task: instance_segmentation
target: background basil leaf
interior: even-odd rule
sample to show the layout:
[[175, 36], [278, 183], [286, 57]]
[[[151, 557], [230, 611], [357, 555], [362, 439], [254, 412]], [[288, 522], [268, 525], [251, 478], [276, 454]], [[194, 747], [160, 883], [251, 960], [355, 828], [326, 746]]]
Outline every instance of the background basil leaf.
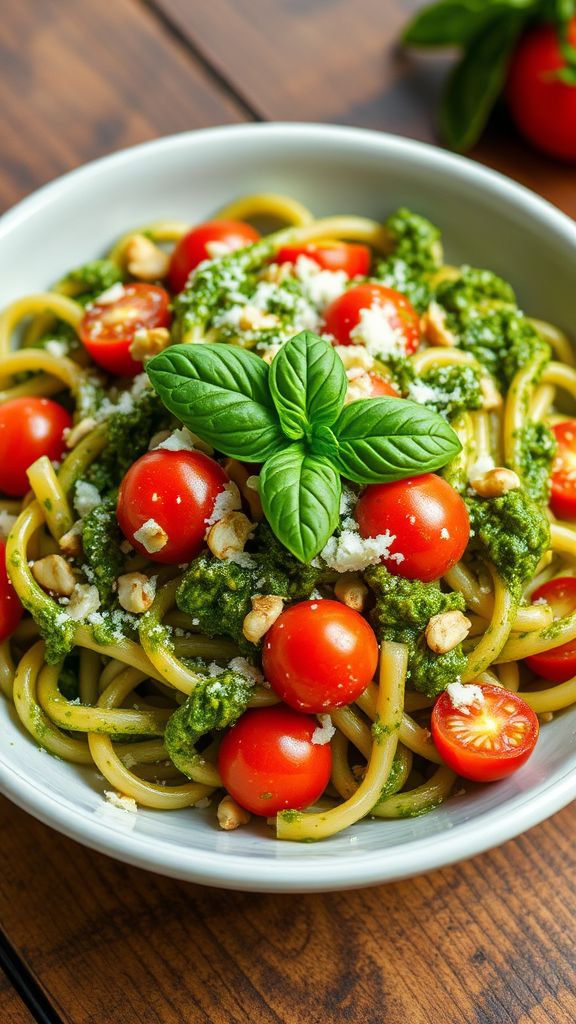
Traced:
[[259, 357], [238, 347], [222, 344], [186, 344], [172, 346], [151, 360], [146, 368], [153, 385], [167, 409], [200, 437], [228, 456], [247, 461], [263, 461], [285, 444], [268, 386], [268, 365]]
[[338, 440], [338, 453], [332, 460], [346, 478], [359, 483], [387, 482], [439, 469], [453, 459], [461, 449], [457, 435], [441, 416], [411, 401], [392, 398], [378, 398], [355, 401], [346, 406], [334, 427]]
[[341, 485], [339, 473], [327, 461], [307, 453], [303, 445], [293, 444], [284, 450], [272, 456], [263, 467], [259, 479], [259, 491], [264, 513], [274, 533], [293, 555], [304, 562], [310, 562], [321, 550], [338, 525]]
[[403, 41], [406, 45], [417, 46], [465, 46], [493, 19], [504, 13], [512, 11], [524, 11], [528, 14], [541, 5], [542, 0], [440, 0], [417, 14], [407, 27], [403, 35]]
[[470, 148], [478, 139], [485, 126], [493, 106], [504, 85], [510, 57], [525, 20], [519, 12], [510, 11], [490, 21], [483, 30], [473, 37], [464, 56], [455, 67], [448, 78], [440, 109], [440, 130], [444, 139], [451, 148], [460, 151]]
[[346, 374], [341, 360], [331, 345], [311, 332], [303, 331], [285, 344], [275, 357], [270, 368], [269, 386], [284, 432], [289, 438], [297, 440], [307, 436], [311, 423], [330, 425], [334, 423], [343, 407], [347, 386]]

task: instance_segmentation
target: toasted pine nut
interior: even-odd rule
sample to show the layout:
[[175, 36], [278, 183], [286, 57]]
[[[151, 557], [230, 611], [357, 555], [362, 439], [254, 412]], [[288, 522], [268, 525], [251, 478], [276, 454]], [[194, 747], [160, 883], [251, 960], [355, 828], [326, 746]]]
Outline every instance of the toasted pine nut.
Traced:
[[136, 234], [126, 243], [125, 254], [127, 269], [131, 275], [145, 281], [152, 281], [164, 278], [168, 272], [170, 261], [168, 254], [158, 247], [152, 240], [141, 234]]
[[122, 608], [131, 613], [140, 614], [148, 610], [152, 604], [155, 596], [156, 586], [156, 577], [148, 578], [145, 574], [138, 572], [131, 572], [119, 576], [117, 581], [118, 587], [118, 599]]
[[496, 467], [477, 477], [470, 482], [472, 488], [480, 497], [490, 498], [502, 496], [512, 490], [520, 488], [521, 484], [519, 476], [512, 470], [502, 467]]
[[432, 301], [428, 308], [422, 316], [420, 322], [421, 331], [430, 345], [446, 347], [453, 347], [456, 343], [456, 338], [453, 332], [448, 329], [446, 325], [446, 313], [440, 305], [436, 302]]
[[252, 609], [245, 617], [243, 623], [243, 635], [251, 642], [257, 644], [271, 627], [282, 612], [284, 599], [277, 595], [267, 595], [251, 598]]
[[224, 830], [234, 830], [250, 821], [251, 817], [250, 813], [235, 802], [231, 796], [227, 795], [221, 800], [217, 809], [217, 817], [220, 828]]
[[363, 611], [368, 593], [368, 589], [358, 575], [345, 573], [337, 581], [334, 588], [336, 597], [347, 606], [359, 612]]
[[97, 611], [100, 606], [100, 599], [98, 590], [96, 586], [88, 584], [76, 584], [68, 605], [66, 609], [68, 616], [74, 620], [78, 621]]
[[72, 568], [68, 561], [59, 554], [51, 554], [34, 562], [32, 566], [32, 574], [42, 588], [60, 596], [70, 596], [75, 588], [77, 580]]
[[243, 551], [245, 544], [253, 529], [253, 524], [243, 512], [231, 511], [226, 513], [223, 517], [210, 528], [207, 538], [207, 545], [211, 552], [219, 559], [226, 559]]
[[426, 627], [425, 636], [428, 646], [434, 653], [441, 654], [446, 653], [454, 648], [465, 639], [471, 628], [471, 621], [459, 610], [453, 610], [432, 616]]
[[134, 360], [142, 362], [156, 355], [165, 349], [170, 344], [170, 335], [168, 329], [164, 327], [158, 327], [149, 329], [141, 328], [135, 331], [134, 336], [129, 348], [130, 354]]

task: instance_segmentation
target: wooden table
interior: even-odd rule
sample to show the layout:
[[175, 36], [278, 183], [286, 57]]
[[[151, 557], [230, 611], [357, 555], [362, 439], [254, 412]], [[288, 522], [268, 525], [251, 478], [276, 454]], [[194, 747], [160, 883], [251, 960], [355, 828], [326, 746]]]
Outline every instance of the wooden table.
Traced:
[[[6, 974], [0, 974], [0, 1024], [104, 1024], [183, 1024], [203, 1022], [414, 1024], [568, 1024], [576, 1019], [574, 960], [574, 808], [569, 808], [521, 838], [465, 864], [410, 881], [354, 893], [295, 897], [217, 892], [157, 877], [99, 856], [53, 833], [6, 802], [1, 803], [0, 887], [0, 953]], [[417, 58], [401, 53], [393, 43], [407, 15], [420, 4], [403, 0], [276, 0], [114, 0], [23, 0], [5, 5], [0, 23], [0, 206], [4, 208], [49, 179], [96, 156], [162, 134], [219, 123], [271, 119], [331, 121], [365, 126], [434, 141], [433, 107], [448, 58]], [[576, 216], [575, 171], [540, 157], [519, 142], [504, 114], [499, 112], [475, 156], [530, 186]]]

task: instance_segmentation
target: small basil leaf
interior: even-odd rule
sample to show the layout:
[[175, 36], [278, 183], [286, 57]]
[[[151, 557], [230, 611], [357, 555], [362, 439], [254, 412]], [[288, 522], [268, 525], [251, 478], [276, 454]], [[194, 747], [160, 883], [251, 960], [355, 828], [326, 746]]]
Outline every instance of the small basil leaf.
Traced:
[[338, 441], [330, 427], [322, 424], [319, 425], [313, 424], [308, 439], [308, 445], [313, 455], [322, 456], [333, 462], [338, 453]]
[[531, 13], [539, 4], [541, 0], [440, 0], [418, 13], [404, 31], [403, 41], [406, 45], [427, 47], [444, 46], [467, 46], [476, 34], [485, 27], [487, 23], [504, 12], [512, 10], [521, 10]]
[[268, 386], [268, 365], [259, 357], [238, 347], [222, 344], [185, 344], [172, 346], [149, 361], [146, 368], [152, 383], [166, 408], [201, 438], [226, 455], [245, 461], [263, 461], [285, 444]]
[[305, 331], [297, 335], [284, 345], [273, 360], [270, 369], [269, 386], [284, 432], [291, 439], [298, 440], [306, 436], [312, 423], [330, 425], [334, 423], [343, 407], [347, 386], [346, 374], [341, 360], [331, 345], [311, 332]]
[[503, 87], [512, 51], [525, 20], [525, 15], [509, 11], [496, 19], [492, 19], [470, 42], [467, 50], [448, 78], [440, 108], [440, 128], [443, 138], [451, 148], [460, 151], [468, 150], [480, 137], [496, 100]]
[[304, 562], [310, 562], [321, 550], [338, 525], [341, 485], [339, 474], [329, 462], [307, 453], [303, 445], [294, 444], [274, 455], [265, 464], [259, 476], [259, 492], [265, 516], [276, 536], [294, 556]]
[[462, 448], [459, 439], [444, 418], [407, 399], [383, 398], [357, 400], [346, 406], [334, 428], [338, 441], [338, 453], [332, 460], [346, 478], [359, 483], [389, 482], [439, 469], [452, 460]]

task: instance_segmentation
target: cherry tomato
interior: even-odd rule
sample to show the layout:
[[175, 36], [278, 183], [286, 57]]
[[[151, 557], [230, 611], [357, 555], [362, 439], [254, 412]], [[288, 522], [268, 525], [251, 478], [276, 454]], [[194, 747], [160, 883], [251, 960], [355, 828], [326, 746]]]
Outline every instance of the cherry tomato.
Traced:
[[381, 336], [383, 350], [395, 349], [400, 355], [409, 355], [418, 349], [420, 338], [419, 317], [407, 298], [398, 292], [381, 284], [369, 283], [358, 285], [349, 289], [331, 303], [325, 311], [322, 331], [334, 336], [338, 344], [345, 345], [365, 343], [368, 330], [371, 340]]
[[365, 397], [401, 397], [397, 389], [389, 380], [374, 372], [367, 373], [370, 383], [369, 390]]
[[65, 448], [63, 432], [72, 425], [71, 415], [60, 405], [49, 399], [30, 396], [11, 399], [0, 406], [0, 491], [11, 496], [20, 497], [26, 494], [30, 487], [25, 470], [39, 458], [45, 455], [51, 460], [59, 460]]
[[256, 815], [270, 816], [286, 808], [301, 809], [314, 803], [323, 792], [330, 778], [332, 761], [330, 744], [314, 743], [312, 739], [315, 729], [319, 727], [318, 720], [311, 716], [302, 714], [281, 704], [273, 707], [246, 711], [223, 738], [218, 755], [218, 768], [226, 789], [239, 804]]
[[6, 566], [6, 543], [0, 540], [0, 643], [12, 635], [23, 614], [23, 607], [8, 576]]
[[168, 276], [169, 286], [173, 292], [180, 292], [185, 286], [190, 273], [204, 260], [215, 258], [258, 241], [260, 237], [259, 232], [249, 224], [238, 221], [222, 220], [200, 224], [187, 233], [177, 244], [172, 254]]
[[389, 549], [390, 555], [402, 555], [402, 559], [382, 559], [389, 571], [404, 577], [428, 582], [439, 578], [459, 561], [467, 546], [470, 532], [468, 513], [464, 501], [448, 483], [435, 474], [426, 474], [390, 483], [369, 485], [364, 491], [356, 507], [355, 514], [363, 538], [374, 537], [389, 532], [395, 538]]
[[[576, 87], [559, 79], [557, 72], [568, 66], [561, 50], [558, 29], [551, 25], [538, 25], [529, 31], [519, 42], [509, 67], [506, 92], [508, 104], [513, 118], [519, 130], [533, 145], [557, 158], [576, 161]], [[568, 40], [576, 48], [576, 16], [569, 24]]]
[[504, 778], [522, 766], [531, 754], [538, 738], [539, 726], [536, 714], [518, 694], [495, 685], [482, 684], [483, 701], [459, 708], [454, 706], [447, 692], [440, 695], [433, 708], [431, 722], [432, 736], [438, 751], [447, 766], [464, 778], [479, 782], [489, 782]]
[[337, 601], [325, 599], [303, 601], [286, 609], [275, 622], [266, 635], [263, 652], [263, 666], [266, 677], [279, 697], [292, 707], [302, 711], [321, 712], [348, 704], [353, 701], [362, 693], [373, 678], [378, 663], [378, 646], [373, 630], [359, 613]]
[[142, 363], [132, 358], [129, 350], [137, 330], [170, 326], [169, 299], [168, 293], [161, 287], [139, 282], [124, 285], [122, 294], [112, 302], [95, 302], [87, 308], [79, 329], [81, 340], [94, 362], [109, 372], [121, 376], [134, 376], [142, 371]]
[[370, 270], [371, 256], [370, 249], [365, 245], [333, 241], [326, 241], [300, 245], [284, 246], [279, 249], [273, 260], [276, 263], [295, 263], [300, 256], [305, 256], [316, 263], [323, 269], [331, 271], [344, 270], [350, 279], [357, 276], [367, 276]]
[[[178, 451], [159, 450], [146, 453], [134, 463], [123, 478], [118, 495], [117, 516], [120, 527], [128, 540], [140, 552], [155, 562], [175, 564], [189, 561], [197, 555], [202, 547], [207, 527], [206, 520], [211, 517], [217, 496], [223, 491], [228, 479], [219, 464], [199, 451]], [[162, 537], [155, 541], [151, 535], [156, 525], [168, 536], [166, 542], [156, 550], [148, 550], [162, 543]], [[134, 537], [144, 526], [143, 540]], [[153, 523], [148, 530], [146, 526], [151, 519]]]
[[553, 429], [557, 444], [557, 454], [552, 468], [550, 505], [556, 517], [568, 519], [576, 518], [576, 420], [568, 420], [555, 425]]
[[[524, 661], [530, 669], [546, 680], [557, 683], [564, 682], [576, 675], [576, 639], [547, 651], [527, 657]], [[571, 577], [559, 577], [543, 584], [532, 593], [532, 603], [545, 601], [552, 606], [556, 618], [566, 617], [576, 610], [576, 579]]]

